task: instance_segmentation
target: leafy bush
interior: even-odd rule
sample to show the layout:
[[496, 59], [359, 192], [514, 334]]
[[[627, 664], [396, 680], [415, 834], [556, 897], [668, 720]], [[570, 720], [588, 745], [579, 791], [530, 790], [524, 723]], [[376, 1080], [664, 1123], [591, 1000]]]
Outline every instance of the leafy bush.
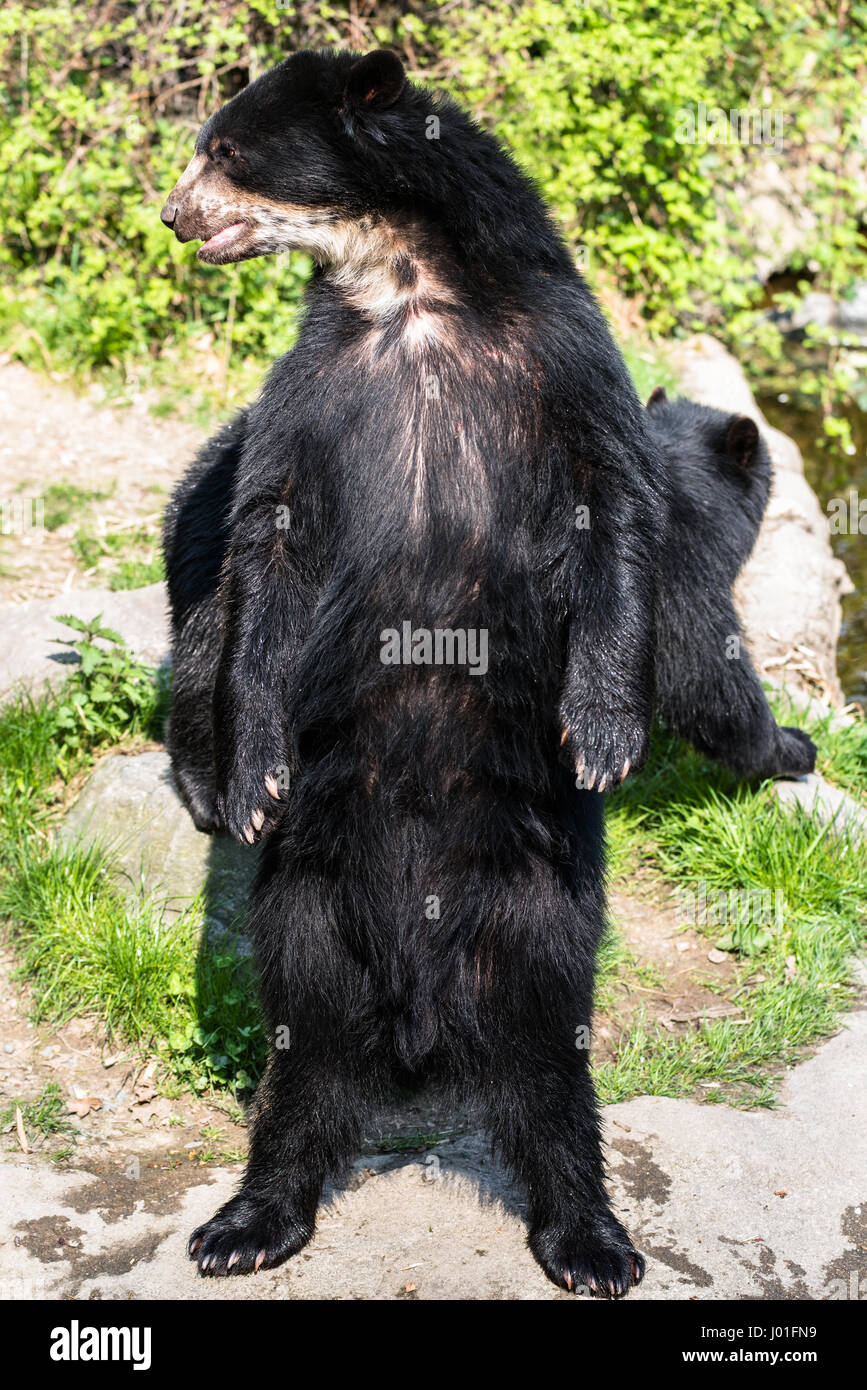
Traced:
[[126, 373], [140, 359], [173, 360], [204, 334], [224, 362], [269, 360], [291, 345], [308, 262], [301, 256], [251, 261], [228, 269], [204, 268], [159, 225], [158, 206], [189, 156], [196, 129], [209, 110], [291, 50], [316, 44], [395, 45], [415, 75], [455, 91], [486, 124], [496, 125], [537, 180], [571, 241], [588, 247], [590, 278], [611, 278], [637, 298], [657, 331], [713, 320], [737, 338], [747, 327], [741, 315], [759, 294], [740, 256], [755, 232], [735, 194], [739, 178], [766, 153], [754, 147], [681, 143], [683, 111], [701, 102], [727, 110], [766, 107], [784, 114], [787, 151], [813, 168], [806, 201], [817, 226], [806, 254], [822, 285], [844, 285], [859, 265], [858, 218], [865, 206], [850, 164], [865, 114], [863, 71], [867, 0], [737, 0], [721, 8], [715, 0], [605, 0], [501, 0], [479, 5], [423, 0], [411, 7], [379, 2], [360, 15], [356, 5], [260, 0], [227, 9], [222, 0], [162, 4], [133, 0], [100, 9], [67, 1], [13, 0], [0, 12], [0, 215], [6, 232], [0, 255], [0, 330], [14, 352], [31, 363], [83, 370], [110, 364]]

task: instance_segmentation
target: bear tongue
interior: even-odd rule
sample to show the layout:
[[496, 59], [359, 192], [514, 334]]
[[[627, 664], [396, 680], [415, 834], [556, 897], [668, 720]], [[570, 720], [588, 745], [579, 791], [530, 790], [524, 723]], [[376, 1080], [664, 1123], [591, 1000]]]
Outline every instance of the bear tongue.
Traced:
[[230, 225], [213, 234], [203, 244], [202, 250], [206, 247], [212, 249], [222, 246], [231, 241], [246, 227], [246, 223], [242, 221]]

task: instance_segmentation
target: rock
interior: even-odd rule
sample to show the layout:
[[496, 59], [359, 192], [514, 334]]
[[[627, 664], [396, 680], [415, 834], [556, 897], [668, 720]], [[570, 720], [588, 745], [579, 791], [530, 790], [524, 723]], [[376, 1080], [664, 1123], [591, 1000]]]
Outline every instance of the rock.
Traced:
[[681, 380], [684, 394], [706, 405], [751, 416], [761, 429], [770, 450], [774, 469], [773, 487], [764, 520], [753, 554], [738, 579], [735, 595], [752, 657], [762, 679], [794, 686], [833, 705], [842, 705], [842, 694], [836, 670], [836, 651], [841, 621], [840, 598], [854, 589], [842, 562], [832, 555], [827, 519], [804, 476], [800, 450], [790, 438], [769, 426], [758, 408], [740, 365], [717, 341], [707, 335], [698, 335], [677, 348], [670, 359]]
[[811, 292], [805, 295], [793, 311], [772, 310], [767, 317], [777, 325], [785, 336], [799, 339], [803, 337], [807, 329], [812, 327], [836, 329], [848, 338], [852, 336], [867, 344], [867, 282], [862, 281], [855, 284], [851, 296], [838, 300], [828, 293]]
[[259, 855], [257, 847], [243, 847], [227, 836], [210, 836], [197, 831], [173, 784], [168, 754], [160, 750], [131, 756], [120, 754], [109, 756], [98, 765], [59, 830], [62, 844], [96, 841], [110, 847], [133, 897], [143, 890], [165, 900], [166, 915], [175, 916], [202, 890], [204, 894], [206, 916], [212, 925], [225, 930], [244, 912]]
[[867, 336], [867, 281], [860, 281], [855, 286], [851, 295], [839, 301], [835, 307], [835, 324], [845, 331], [860, 335]]
[[75, 636], [71, 630], [55, 621], [57, 615], [70, 613], [88, 622], [101, 613], [103, 624], [118, 631], [138, 658], [146, 664], [158, 667], [168, 660], [170, 641], [165, 584], [159, 583], [135, 590], [113, 591], [102, 589], [71, 591], [46, 599], [33, 599], [0, 610], [0, 699], [6, 698], [17, 689], [42, 690], [46, 682], [55, 686], [67, 675], [69, 665], [75, 661], [75, 653], [51, 639]]
[[800, 805], [807, 814], [815, 814], [820, 824], [829, 826], [836, 834], [852, 833], [860, 837], [867, 833], [867, 811], [844, 792], [828, 783], [815, 773], [795, 780], [780, 780], [774, 783], [774, 793], [784, 806]]
[[[817, 232], [817, 220], [806, 200], [806, 189], [798, 172], [769, 150], [762, 149], [745, 162], [743, 176], [735, 185], [735, 198], [740, 214], [736, 230], [741, 237], [744, 230], [742, 210], [746, 209], [752, 250], [752, 271], [762, 284], [772, 275], [786, 270], [795, 258], [813, 245]], [[723, 196], [720, 201], [722, 215], [730, 216], [727, 202]]]
[[814, 183], [817, 165], [843, 157], [838, 172], [849, 184], [849, 190], [841, 196], [847, 201], [847, 213], [856, 224], [867, 208], [867, 116], [863, 115], [853, 123], [861, 128], [851, 146], [841, 153], [837, 131], [819, 126], [805, 133], [804, 141], [786, 140], [782, 149], [742, 145], [736, 155], [737, 168], [733, 179], [726, 177], [717, 182], [717, 199], [721, 220], [731, 227], [730, 245], [739, 259], [744, 260], [746, 272], [764, 284], [772, 275], [788, 271], [793, 265], [819, 269], [814, 258], [828, 227], [817, 219]]

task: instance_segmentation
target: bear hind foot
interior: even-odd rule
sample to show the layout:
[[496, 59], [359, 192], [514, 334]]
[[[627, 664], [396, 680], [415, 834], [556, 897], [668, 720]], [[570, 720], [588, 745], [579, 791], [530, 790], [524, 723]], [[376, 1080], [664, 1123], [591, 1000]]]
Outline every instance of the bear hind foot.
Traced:
[[299, 1251], [311, 1239], [314, 1229], [313, 1221], [298, 1217], [284, 1208], [276, 1210], [241, 1194], [222, 1208], [206, 1223], [195, 1230], [189, 1238], [188, 1257], [196, 1262], [199, 1274], [208, 1277], [221, 1277], [248, 1274], [277, 1267]]
[[634, 1248], [624, 1228], [613, 1216], [608, 1215], [604, 1220], [588, 1226], [573, 1221], [534, 1227], [529, 1236], [529, 1248], [547, 1276], [557, 1285], [574, 1293], [588, 1292], [590, 1296], [605, 1299], [620, 1299], [641, 1282], [645, 1272], [645, 1259]]

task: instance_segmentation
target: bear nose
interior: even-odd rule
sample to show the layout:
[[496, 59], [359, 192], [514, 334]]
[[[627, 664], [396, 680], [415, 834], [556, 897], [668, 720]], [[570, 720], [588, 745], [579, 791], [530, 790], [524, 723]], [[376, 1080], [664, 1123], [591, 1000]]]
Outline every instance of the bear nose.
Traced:
[[172, 203], [171, 199], [166, 202], [161, 211], [160, 216], [162, 221], [167, 227], [172, 228], [174, 224], [177, 214], [177, 205]]

